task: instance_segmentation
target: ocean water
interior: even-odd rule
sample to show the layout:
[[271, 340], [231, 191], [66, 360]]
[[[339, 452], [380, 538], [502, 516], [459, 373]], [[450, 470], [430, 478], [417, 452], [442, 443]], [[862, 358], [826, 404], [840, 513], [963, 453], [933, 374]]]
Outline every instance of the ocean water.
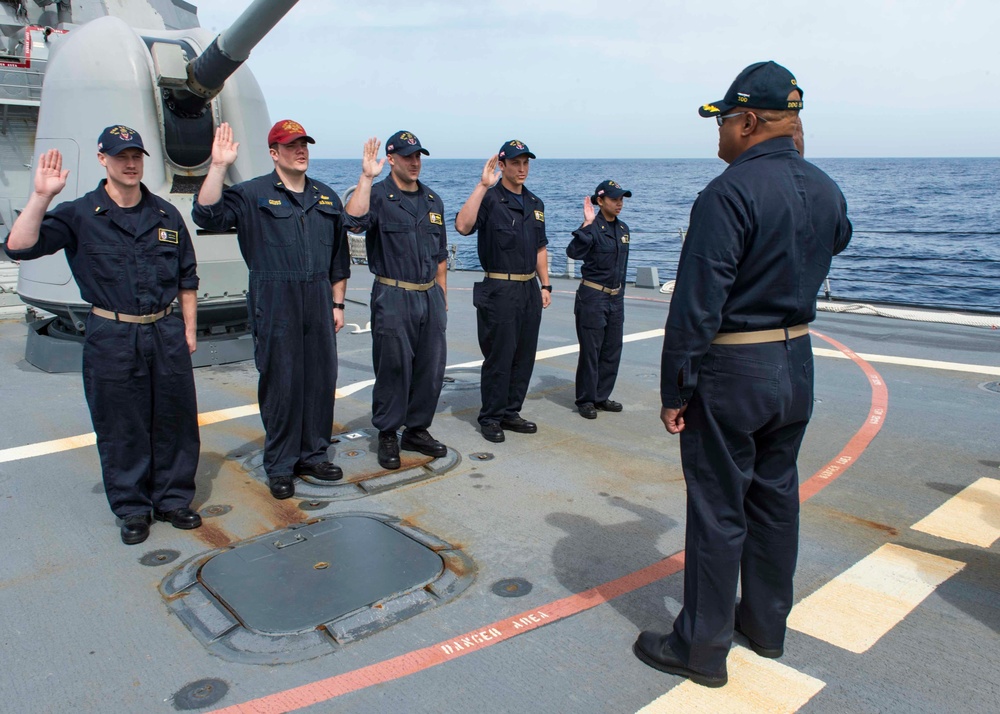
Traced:
[[[946, 159], [816, 159], [812, 161], [837, 181], [846, 196], [855, 234], [850, 245], [833, 263], [830, 275], [831, 294], [836, 299], [902, 303], [929, 307], [1000, 312], [1000, 158]], [[621, 215], [631, 228], [629, 279], [633, 281], [637, 266], [656, 267], [661, 282], [673, 279], [691, 205], [700, 190], [726, 167], [719, 159], [573, 160], [543, 159], [533, 160], [527, 186], [545, 202], [546, 223], [553, 275], [566, 272], [565, 248], [583, 217], [583, 202], [599, 182], [610, 177], [633, 192]], [[457, 246], [458, 268], [479, 269], [475, 236], [462, 237], [453, 228], [453, 218], [479, 179], [485, 159], [425, 159], [421, 179], [444, 199], [449, 243]], [[357, 181], [361, 160], [314, 160], [309, 174], [331, 185], [341, 195]]]

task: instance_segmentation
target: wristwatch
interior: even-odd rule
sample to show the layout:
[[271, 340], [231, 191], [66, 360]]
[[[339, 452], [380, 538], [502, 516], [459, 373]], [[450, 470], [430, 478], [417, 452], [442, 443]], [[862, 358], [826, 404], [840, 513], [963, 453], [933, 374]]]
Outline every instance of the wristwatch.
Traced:
[[333, 305], [333, 309], [336, 309], [345, 310], [346, 306], [345, 303], [343, 303], [333, 302], [332, 307]]
[[541, 289], [549, 291], [551, 294], [552, 290], [552, 285], [540, 285]]

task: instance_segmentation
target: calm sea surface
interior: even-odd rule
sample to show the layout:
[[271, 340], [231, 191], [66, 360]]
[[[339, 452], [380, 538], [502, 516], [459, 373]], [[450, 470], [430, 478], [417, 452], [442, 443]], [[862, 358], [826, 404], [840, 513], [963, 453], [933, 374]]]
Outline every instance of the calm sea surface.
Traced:
[[[851, 245], [833, 261], [830, 277], [832, 294], [838, 298], [1000, 312], [1000, 158], [977, 159], [817, 159], [813, 161], [839, 183], [846, 197], [855, 232]], [[599, 182], [610, 177], [633, 192], [621, 215], [631, 228], [630, 279], [634, 279], [636, 266], [656, 266], [661, 282], [673, 279], [691, 205], [703, 186], [726, 167], [720, 160], [572, 160], [542, 159], [533, 162], [527, 186], [544, 201], [553, 274], [565, 273], [565, 248], [583, 216], [583, 201]], [[480, 177], [484, 160], [450, 160], [426, 158], [421, 179], [439, 193], [445, 204], [450, 243], [457, 245], [458, 268], [477, 269], [476, 236], [462, 237], [453, 228], [453, 218]], [[310, 174], [342, 193], [356, 182], [361, 160], [313, 160]]]

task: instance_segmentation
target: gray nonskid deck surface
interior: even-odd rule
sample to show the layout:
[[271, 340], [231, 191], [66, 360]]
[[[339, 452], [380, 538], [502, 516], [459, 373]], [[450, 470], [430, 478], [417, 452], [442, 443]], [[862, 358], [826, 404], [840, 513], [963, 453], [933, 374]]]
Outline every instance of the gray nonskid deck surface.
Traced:
[[[230, 686], [218, 708], [283, 691], [436, 645], [639, 570], [683, 549], [685, 503], [677, 442], [658, 421], [659, 337], [626, 343], [616, 394], [626, 411], [585, 421], [573, 410], [575, 353], [538, 360], [523, 415], [539, 423], [538, 435], [509, 434], [503, 445], [483, 441], [475, 425], [479, 405], [478, 368], [451, 370], [431, 432], [463, 456], [458, 468], [421, 483], [306, 513], [293, 500], [277, 503], [239, 467], [244, 457], [263, 446], [258, 415], [203, 426], [196, 507], [231, 506], [198, 531], [184, 532], [156, 523], [146, 544], [122, 547], [101, 487], [97, 450], [92, 446], [0, 463], [0, 526], [7, 542], [0, 568], [0, 711], [174, 711], [170, 697], [191, 681], [217, 677]], [[854, 466], [803, 506], [797, 601], [888, 542], [967, 563], [868, 651], [857, 655], [791, 630], [781, 663], [823, 681], [825, 685], [800, 712], [992, 712], [1000, 708], [996, 677], [1000, 619], [1000, 544], [981, 549], [914, 531], [911, 526], [979, 477], [998, 478], [1000, 395], [979, 386], [998, 377], [873, 362], [890, 393], [885, 426]], [[477, 564], [476, 580], [458, 599], [318, 659], [273, 667], [230, 663], [208, 653], [167, 608], [156, 588], [173, 565], [220, 546], [312, 517], [362, 511], [395, 515], [461, 548]], [[682, 596], [682, 576], [678, 573], [533, 631], [405, 677], [316, 704], [306, 711], [466, 711], [634, 712], [682, 682], [637, 663], [629, 650], [639, 628], [668, 626]], [[0, 387], [6, 412], [0, 450], [91, 432], [79, 375], [45, 375], [23, 363], [23, 322], [0, 322]], [[1000, 335], [982, 330], [822, 314], [813, 326], [856, 352], [1000, 366]], [[817, 406], [799, 461], [803, 480], [827, 465], [866, 421], [872, 394], [868, 378], [852, 361], [817, 357]], [[196, 370], [201, 413], [255, 403], [256, 370], [245, 363]], [[470, 292], [477, 273], [449, 273], [449, 365], [480, 359]], [[544, 313], [539, 350], [573, 345], [573, 281], [556, 280], [553, 306]], [[668, 298], [655, 291], [629, 288], [626, 335], [663, 327]], [[372, 377], [369, 334], [339, 334], [340, 388]], [[335, 432], [370, 427], [370, 388], [337, 400]], [[490, 587], [503, 578], [522, 578], [533, 586], [525, 597], [499, 598]], [[138, 558], [158, 548], [180, 551], [174, 564], [147, 568]], [[368, 274], [357, 265], [347, 298], [367, 303]], [[368, 308], [350, 302], [346, 321], [365, 325]], [[494, 455], [485, 462], [470, 457], [481, 451]]]

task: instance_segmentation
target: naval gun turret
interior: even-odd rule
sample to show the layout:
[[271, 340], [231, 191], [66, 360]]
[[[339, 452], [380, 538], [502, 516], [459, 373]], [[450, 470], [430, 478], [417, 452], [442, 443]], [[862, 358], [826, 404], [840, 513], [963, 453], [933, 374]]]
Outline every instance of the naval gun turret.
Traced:
[[[57, 23], [56, 27], [34, 28], [36, 43], [43, 42], [47, 61], [37, 105], [37, 124], [29, 146], [17, 147], [11, 166], [20, 161], [20, 179], [6, 197], [0, 187], [0, 241], [15, 217], [9, 213], [24, 204], [31, 189], [32, 166], [41, 152], [58, 148], [71, 175], [58, 201], [73, 200], [93, 189], [105, 174], [96, 159], [96, 140], [104, 126], [122, 123], [139, 130], [148, 152], [143, 182], [152, 192], [175, 205], [188, 223], [198, 258], [201, 283], [198, 293], [200, 348], [195, 354], [195, 365], [236, 361], [252, 356], [252, 343], [245, 335], [247, 274], [234, 233], [207, 235], [190, 222], [191, 205], [208, 170], [215, 127], [225, 120], [239, 137], [265, 137], [271, 125], [262, 91], [250, 72], [242, 65], [255, 45], [296, 4], [297, 0], [255, 0], [227, 30], [214, 37], [182, 14], [192, 6], [180, 0], [131, 0], [127, 16], [106, 14], [90, 17], [83, 24]], [[29, 362], [48, 371], [79, 371], [83, 330], [90, 306], [81, 298], [62, 253], [21, 263], [17, 290], [24, 303], [54, 316], [30, 322], [26, 357]], [[271, 171], [273, 166], [262, 138], [243, 147], [228, 176], [236, 182]], [[95, 1], [71, 4], [78, 16], [89, 8], [94, 15], [115, 4]], [[48, 0], [64, 11], [63, 0]], [[6, 111], [0, 81], [0, 106]], [[5, 155], [2, 170], [9, 170]], [[28, 3], [12, 2], [23, 9]]]

